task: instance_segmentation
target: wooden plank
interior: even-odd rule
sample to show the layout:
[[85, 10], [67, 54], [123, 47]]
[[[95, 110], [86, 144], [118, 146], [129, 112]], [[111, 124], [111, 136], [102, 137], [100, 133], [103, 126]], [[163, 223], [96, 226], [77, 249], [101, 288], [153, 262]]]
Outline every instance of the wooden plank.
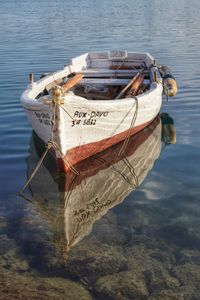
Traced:
[[85, 74], [87, 73], [91, 73], [102, 74], [100, 73], [109, 74], [115, 74], [116, 72], [122, 74], [131, 73], [132, 75], [135, 71], [133, 68], [131, 71], [128, 69], [113, 70], [108, 68], [87, 68], [89, 69], [84, 69], [80, 72]]
[[112, 50], [114, 51], [110, 51], [110, 59], [114, 60], [117, 59], [123, 59], [123, 60], [127, 58], [127, 53], [126, 49], [124, 52], [124, 50], [120, 51], [118, 51]]
[[81, 81], [81, 79], [85, 76], [82, 74], [76, 74], [76, 75], [68, 80], [67, 83], [65, 83], [62, 87], [64, 91], [67, 91], [77, 84], [77, 83]]
[[94, 59], [90, 60], [90, 68], [108, 68], [114, 64], [119, 65], [119, 66], [123, 64], [124, 65], [130, 65], [134, 66], [135, 65], [139, 65], [143, 64], [144, 66], [144, 62], [141, 60], [125, 60], [122, 58], [115, 58], [110, 59]]
[[[95, 78], [102, 77], [126, 77], [131, 78], [135, 75], [136, 75], [139, 70], [126, 70], [122, 69], [118, 70], [111, 70], [107, 68], [90, 68], [83, 70], [78, 73], [84, 74], [85, 77], [91, 77]], [[146, 70], [145, 75], [148, 75], [149, 73], [149, 71], [147, 71]]]
[[99, 59], [108, 59], [109, 57], [109, 53], [108, 51], [106, 52], [89, 52], [88, 55], [89, 53], [89, 58], [90, 60]]
[[81, 80], [78, 84], [79, 85], [104, 85], [102, 86], [107, 85], [111, 85], [112, 87], [112, 85], [116, 86], [119, 85], [117, 86], [125, 85], [131, 80], [127, 79], [112, 79], [108, 78], [107, 80], [107, 78], [103, 79], [99, 78], [97, 79], [89, 78], [85, 78]]
[[123, 65], [118, 64], [120, 65], [111, 65], [110, 68], [112, 70], [137, 70], [143, 68], [144, 66], [140, 64], [136, 65], [127, 65], [121, 64]]

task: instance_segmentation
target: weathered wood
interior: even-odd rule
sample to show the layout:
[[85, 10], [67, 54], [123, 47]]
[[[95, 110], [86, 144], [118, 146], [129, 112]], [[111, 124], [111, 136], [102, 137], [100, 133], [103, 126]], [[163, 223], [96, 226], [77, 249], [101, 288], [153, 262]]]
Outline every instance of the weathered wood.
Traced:
[[139, 64], [137, 65], [111, 65], [110, 68], [112, 70], [134, 70], [138, 69], [137, 70], [142, 68], [143, 66], [144, 65], [139, 65]]
[[[100, 85], [105, 86], [120, 86], [127, 85], [130, 81], [130, 79], [128, 78], [118, 79], [120, 78], [85, 78], [76, 84], [79, 86], [91, 85], [98, 86]], [[146, 84], [148, 84], [151, 82], [148, 80], [144, 80], [145, 85]]]
[[[133, 78], [133, 76], [135, 76], [139, 70], [133, 69], [121, 69], [113, 70], [106, 68], [89, 68], [81, 71], [78, 73], [84, 74], [84, 77], [91, 77], [95, 78], [102, 77], [122, 77]], [[149, 75], [149, 71], [148, 70], [143, 73], [147, 76]]]
[[111, 85], [118, 86], [116, 85], [121, 86], [126, 85], [131, 80], [127, 79], [111, 79], [107, 78], [103, 79], [99, 78], [95, 79], [91, 78], [85, 78], [81, 80], [78, 84], [79, 85], [104, 85], [102, 86], [108, 85], [106, 86], [110, 85], [113, 86]]
[[67, 83], [65, 83], [62, 87], [65, 92], [72, 88], [74, 86], [79, 82], [81, 81], [81, 79], [85, 76], [82, 74], [76, 74], [76, 75], [68, 80]]
[[139, 89], [139, 87], [142, 83], [144, 79], [144, 74], [142, 73], [140, 73], [138, 77], [134, 80], [131, 87], [126, 96], [127, 97], [132, 97], [136, 96]]
[[127, 90], [137, 79], [140, 75], [141, 74], [143, 73], [144, 69], [142, 70], [135, 75], [135, 76], [125, 87], [119, 94], [115, 99], [120, 99], [125, 92], [126, 90], [127, 92]]
[[[76, 96], [76, 93], [69, 93], [61, 97], [64, 103], [61, 107], [56, 105], [56, 110], [55, 129], [53, 142], [57, 145], [55, 154], [58, 165], [63, 166], [64, 171], [70, 168], [74, 171], [79, 160], [83, 159], [102, 151], [126, 138], [123, 148], [124, 148], [130, 135], [135, 133], [153, 120], [161, 108], [163, 87], [161, 81], [155, 84], [149, 84], [149, 91], [138, 97], [138, 108], [134, 99], [129, 98], [126, 102], [122, 99], [114, 101], [113, 100], [125, 86], [117, 86], [110, 100], [104, 101], [107, 96], [100, 93], [99, 97], [103, 96], [103, 100], [98, 100], [98, 92], [107, 90], [104, 86], [108, 88], [113, 86], [103, 84], [101, 89], [93, 80], [94, 86], [83, 88], [85, 87], [78, 84], [84, 79], [88, 79], [83, 72], [92, 66], [99, 69], [97, 78], [90, 72], [95, 80], [101, 79], [116, 86], [116, 78], [120, 84], [124, 84], [124, 80], [129, 78], [125, 77], [125, 73], [133, 78], [138, 70], [109, 70], [110, 65], [130, 65], [145, 64], [147, 68], [144, 75], [150, 72], [155, 62], [154, 58], [148, 54], [133, 54], [128, 52], [126, 57], [118, 58], [118, 53], [110, 55], [108, 51], [108, 54], [96, 55], [100, 59], [93, 60], [87, 54], [74, 60], [72, 64], [60, 71], [54, 73], [28, 86], [21, 97], [21, 101], [30, 120], [34, 129], [44, 142], [48, 144], [52, 131], [51, 121], [55, 120], [51, 105], [44, 106], [44, 89], [52, 83], [57, 84], [57, 80], [61, 80], [60, 85], [63, 84], [66, 90], [75, 85], [75, 91], [80, 87], [86, 92], [85, 95], [91, 95], [92, 101]], [[107, 68], [106, 79], [102, 75], [102, 70]], [[68, 78], [69, 74], [78, 74], [73, 78]], [[52, 93], [49, 93], [48, 100], [53, 98]], [[69, 82], [64, 83], [66, 77]], [[89, 92], [94, 90], [95, 94]], [[121, 98], [125, 97], [124, 93]], [[115, 76], [119, 73], [119, 77]], [[108, 57], [104, 59], [103, 56]], [[103, 82], [97, 81], [101, 84]], [[115, 81], [109, 81], [114, 79]]]
[[144, 62], [140, 59], [123, 60], [125, 59], [123, 58], [110, 58], [108, 59], [94, 59], [90, 60], [90, 65], [89, 63], [90, 68], [108, 68], [113, 65], [126, 65], [130, 66], [139, 65], [143, 64], [144, 67]]

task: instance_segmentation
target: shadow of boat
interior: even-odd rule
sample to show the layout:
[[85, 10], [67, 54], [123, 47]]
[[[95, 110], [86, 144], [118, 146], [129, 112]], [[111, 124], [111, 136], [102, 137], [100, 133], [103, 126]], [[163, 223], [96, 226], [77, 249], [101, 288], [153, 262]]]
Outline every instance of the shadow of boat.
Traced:
[[[163, 135], [161, 119], [159, 115], [150, 125], [137, 134], [122, 142], [77, 164], [76, 169], [80, 175], [75, 174], [69, 170], [67, 174], [57, 172], [54, 163], [50, 156], [45, 159], [39, 170], [29, 184], [29, 192], [35, 207], [38, 212], [48, 222], [54, 233], [54, 241], [64, 255], [80, 241], [92, 231], [93, 224], [108, 212], [108, 210], [121, 203], [129, 193], [135, 190], [143, 181], [154, 165], [160, 154], [162, 146], [162, 137]], [[37, 136], [33, 133], [31, 141], [29, 158], [27, 159], [28, 169], [28, 177], [32, 173], [40, 158], [44, 150], [44, 146]]]

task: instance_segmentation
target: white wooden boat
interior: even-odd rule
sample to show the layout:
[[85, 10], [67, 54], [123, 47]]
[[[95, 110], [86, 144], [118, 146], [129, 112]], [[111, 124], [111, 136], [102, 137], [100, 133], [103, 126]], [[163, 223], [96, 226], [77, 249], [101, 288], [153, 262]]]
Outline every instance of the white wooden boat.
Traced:
[[[32, 200], [37, 210], [49, 224], [50, 228], [54, 234], [54, 240], [64, 255], [81, 240], [90, 233], [95, 222], [101, 218], [112, 208], [122, 202], [129, 193], [137, 188], [144, 180], [158, 158], [160, 154], [162, 143], [161, 141], [162, 131], [161, 121], [159, 115], [151, 124], [135, 135], [130, 137], [128, 144], [123, 154], [118, 155], [119, 151], [123, 144], [123, 141], [77, 164], [78, 176], [70, 170], [65, 174], [56, 173], [54, 168], [50, 168], [48, 160], [42, 165], [38, 172], [29, 184]], [[36, 141], [32, 140], [30, 151], [30, 155], [27, 161], [28, 165], [28, 176], [31, 174], [42, 154], [39, 148], [41, 143], [36, 136]]]
[[[124, 51], [112, 51], [110, 52], [87, 53], [71, 60], [71, 63], [63, 68], [63, 70], [46, 75], [38, 81], [34, 83], [32, 75], [30, 84], [21, 97], [21, 102], [34, 129], [37, 134], [48, 146], [58, 162], [59, 169], [65, 172], [72, 168], [76, 174], [76, 164], [80, 161], [97, 153], [125, 139], [128, 140], [130, 136], [135, 134], [153, 121], [160, 110], [162, 100], [163, 80], [153, 57], [147, 53], [136, 53]], [[126, 141], [121, 150], [123, 152], [126, 146]]]

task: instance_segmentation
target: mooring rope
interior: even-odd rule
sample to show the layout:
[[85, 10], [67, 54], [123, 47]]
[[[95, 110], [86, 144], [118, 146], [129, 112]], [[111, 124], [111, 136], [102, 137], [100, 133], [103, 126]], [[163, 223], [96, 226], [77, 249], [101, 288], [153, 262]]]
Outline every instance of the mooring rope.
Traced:
[[137, 188], [139, 186], [139, 182], [137, 174], [135, 173], [135, 169], [134, 168], [128, 159], [129, 158], [124, 158], [123, 160], [127, 167], [129, 168], [130, 172], [133, 176], [135, 180], [136, 184], [135, 188]]
[[[130, 181], [127, 175], [122, 172], [122, 171], [117, 169], [114, 165], [110, 165], [105, 159], [100, 156], [98, 155], [100, 154], [95, 154], [95, 158], [106, 165], [108, 167], [112, 167], [113, 171], [117, 174], [121, 176], [124, 180], [125, 181], [132, 187], [133, 185]], [[135, 183], [134, 188], [137, 188], [138, 186], [138, 177], [134, 170], [134, 169], [130, 162], [129, 161], [129, 166], [128, 166], [127, 162], [126, 164], [124, 158], [123, 161], [127, 167], [129, 167], [129, 169], [132, 175], [133, 175], [136, 182], [136, 185]], [[131, 166], [132, 171], [134, 172], [131, 172], [130, 167]]]
[[46, 155], [49, 150], [48, 146], [47, 148], [40, 159], [31, 175], [27, 181], [24, 185], [22, 189], [18, 192], [18, 195], [24, 197], [23, 193], [26, 188], [30, 183], [35, 175], [38, 171], [40, 167], [41, 166], [43, 161], [46, 156]]
[[74, 121], [74, 119], [71, 115], [63, 106], [58, 104], [58, 106], [64, 110], [73, 121]]
[[134, 114], [131, 121], [130, 127], [128, 131], [127, 137], [126, 137], [120, 150], [118, 154], [118, 156], [122, 155], [124, 152], [128, 144], [131, 134], [131, 128], [132, 130], [134, 126], [137, 118], [138, 112], [138, 99], [135, 95], [134, 97], [135, 101], [135, 106], [136, 106]]
[[[47, 144], [47, 147], [45, 151], [41, 157], [31, 175], [23, 187], [18, 193], [18, 195], [23, 196], [23, 193], [32, 180], [34, 176], [35, 176], [42, 164], [47, 154], [51, 148], [52, 148], [59, 153], [59, 154], [62, 158], [64, 162], [68, 167], [75, 175], [79, 175], [79, 173], [73, 166], [64, 154], [63, 154], [61, 149], [54, 139], [54, 134], [56, 119], [56, 110], [59, 106], [73, 121], [73, 118], [67, 110], [63, 107], [62, 103], [61, 94], [63, 97], [63, 93], [62, 91], [59, 87], [55, 87], [53, 93], [53, 98], [52, 102], [53, 108], [52, 114], [51, 125], [50, 139]], [[123, 154], [128, 144], [131, 134], [131, 130], [134, 126], [137, 118], [138, 110], [138, 101], [137, 97], [134, 97], [135, 101], [135, 106], [136, 106], [134, 114], [132, 119], [131, 122], [128, 134], [124, 141], [122, 146], [118, 154], [119, 156]], [[57, 93], [59, 89], [60, 93], [56, 94]], [[123, 61], [121, 65], [123, 65]]]
[[64, 161], [69, 168], [74, 174], [79, 175], [79, 173], [73, 166], [67, 158], [62, 152], [61, 148], [59, 146], [54, 140], [54, 134], [56, 115], [56, 111], [57, 107], [60, 107], [73, 119], [67, 111], [63, 108], [61, 104], [58, 103], [60, 102], [55, 100], [57, 100], [56, 97], [52, 100], [53, 109], [52, 114], [51, 124], [50, 139], [47, 144], [45, 152], [42, 155], [35, 168], [30, 176], [26, 182], [23, 187], [18, 193], [19, 196], [23, 198], [27, 198], [23, 193], [34, 177], [38, 171], [42, 164], [47, 154], [52, 147], [55, 151], [57, 151]]

